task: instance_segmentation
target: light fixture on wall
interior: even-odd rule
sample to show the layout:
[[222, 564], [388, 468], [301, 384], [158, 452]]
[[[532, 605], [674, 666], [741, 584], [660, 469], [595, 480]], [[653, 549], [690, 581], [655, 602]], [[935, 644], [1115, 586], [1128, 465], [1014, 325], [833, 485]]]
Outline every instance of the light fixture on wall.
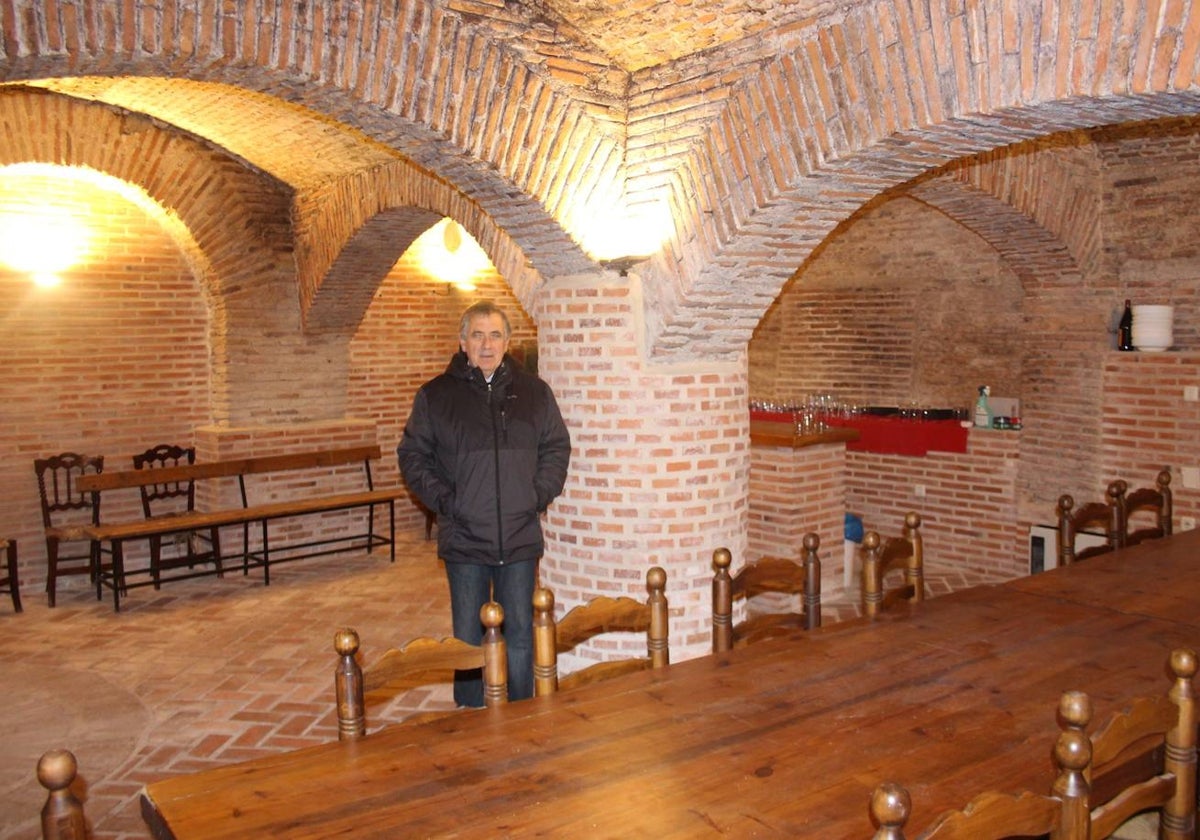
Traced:
[[459, 224], [452, 219], [444, 218], [420, 237], [414, 244], [418, 261], [426, 273], [446, 284], [446, 295], [453, 290], [472, 293], [476, 288], [475, 277], [492, 266], [487, 256], [473, 239], [465, 233]]
[[646, 255], [630, 255], [601, 260], [600, 262], [603, 267], [609, 270], [617, 271], [620, 276], [625, 277], [634, 266], [650, 258]]
[[646, 202], [641, 204], [613, 207], [606, 213], [598, 215], [589, 225], [585, 246], [594, 260], [606, 269], [618, 272], [622, 276], [627, 276], [634, 266], [649, 259], [661, 250], [664, 242], [668, 241], [672, 231], [671, 218], [665, 202]]
[[66, 211], [59, 212], [52, 206], [44, 206], [34, 213], [0, 213], [0, 261], [15, 271], [28, 274], [35, 284], [42, 287], [57, 286], [61, 281], [61, 274], [81, 262], [89, 249], [90, 231], [86, 225]]

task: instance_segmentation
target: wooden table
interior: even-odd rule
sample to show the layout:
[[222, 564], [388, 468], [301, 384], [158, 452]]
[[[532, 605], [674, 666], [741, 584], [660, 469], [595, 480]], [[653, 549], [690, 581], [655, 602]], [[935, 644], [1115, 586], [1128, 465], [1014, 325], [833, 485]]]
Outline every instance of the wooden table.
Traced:
[[1183, 604], [1200, 602], [1200, 534], [1188, 533], [1104, 558], [1104, 583], [1073, 600], [1074, 587], [1056, 588], [1055, 579], [1087, 579], [1080, 569], [1046, 572], [1040, 581], [961, 591], [885, 617], [876, 623], [853, 622], [624, 677], [578, 690], [418, 725], [395, 725], [354, 742], [334, 743], [149, 784], [143, 794], [143, 814], [159, 838], [474, 837], [478, 836], [699, 837], [703, 836], [848, 838], [870, 836], [869, 795], [878, 782], [894, 779], [912, 792], [914, 833], [944, 809], [962, 806], [981, 789], [1048, 790], [1054, 774], [1051, 756], [1058, 696], [1066, 689], [1088, 690], [1100, 719], [1136, 695], [1165, 692], [1167, 653], [1178, 645], [1200, 648], [1200, 621]]

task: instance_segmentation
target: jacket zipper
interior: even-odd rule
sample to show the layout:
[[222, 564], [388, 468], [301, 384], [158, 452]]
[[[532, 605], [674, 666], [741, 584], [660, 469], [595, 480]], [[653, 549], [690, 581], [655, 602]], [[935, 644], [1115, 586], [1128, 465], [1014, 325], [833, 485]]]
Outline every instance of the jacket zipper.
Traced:
[[[497, 534], [498, 553], [497, 562], [502, 565], [504, 561], [503, 527], [501, 493], [500, 466], [500, 433], [496, 421], [496, 414], [493, 404], [493, 389], [492, 382], [487, 382], [489, 416], [490, 415], [493, 433], [493, 443], [495, 486]], [[503, 421], [503, 408], [501, 408], [501, 416]]]

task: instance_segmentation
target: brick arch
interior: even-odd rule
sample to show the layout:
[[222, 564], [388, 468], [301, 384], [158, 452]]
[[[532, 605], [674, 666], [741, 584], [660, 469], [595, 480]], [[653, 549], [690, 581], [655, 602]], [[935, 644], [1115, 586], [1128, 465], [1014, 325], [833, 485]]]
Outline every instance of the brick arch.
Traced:
[[[1022, 372], [1022, 414], [1029, 428], [1020, 437], [1019, 502], [1026, 517], [1051, 510], [1059, 493], [1068, 492], [1086, 499], [1101, 482], [1100, 431], [1102, 376], [1100, 361], [1107, 346], [1104, 332], [1097, 327], [1107, 322], [1111, 302], [1109, 293], [1088, 294], [1076, 256], [1060, 236], [997, 196], [952, 175], [926, 180], [908, 190], [908, 195], [937, 209], [975, 233], [997, 251], [1017, 277], [1025, 291]], [[1050, 473], [1063, 476], [1063, 483], [1052, 487], [1037, 479]], [[1068, 418], [1060, 413], [1063, 403], [1078, 407]], [[1021, 173], [1015, 172], [1012, 180], [1022, 182]], [[1024, 157], [1027, 166], [1038, 166]]]
[[1198, 112], [1200, 96], [1193, 79], [1200, 29], [1194, 26], [1143, 28], [1141, 21], [1159, 19], [1158, 5], [1141, 0], [1132, 5], [1106, 0], [1088, 7], [1056, 2], [1020, 7], [989, 1], [954, 14], [945, 9], [879, 0], [815, 21], [801, 47], [767, 62], [737, 88], [676, 173], [672, 203], [686, 209], [676, 220], [675, 242], [640, 270], [648, 298], [647, 343], [655, 357], [734, 356], [744, 347], [761, 314], [802, 261], [836, 225], [873, 196], [959, 157], [1068, 129]]
[[[229, 358], [234, 349], [227, 346], [233, 321], [255, 318], [253, 310], [237, 305], [246, 290], [281, 272], [281, 261], [275, 254], [290, 252], [286, 190], [198, 139], [166, 128], [143, 116], [34, 89], [0, 88], [0, 122], [17, 142], [0, 143], [0, 163], [39, 162], [90, 168], [139, 187], [155, 202], [183, 223], [168, 229], [197, 272], [197, 279], [210, 305], [213, 372], [212, 414], [218, 420], [230, 417]], [[248, 253], [244, 247], [246, 232], [251, 230], [263, 246]], [[250, 200], [229, 202], [233, 194]]]
[[[72, 4], [50, 0], [40, 12], [46, 26], [13, 24], [0, 44], [4, 79], [47, 79], [119, 73], [123, 76], [179, 76], [181, 55], [197, 80], [226, 83], [306, 106], [358, 129], [469, 195], [510, 237], [488, 253], [499, 269], [516, 275], [515, 291], [529, 309], [539, 276], [579, 273], [596, 267], [579, 246], [598, 214], [620, 201], [624, 183], [624, 109], [612, 67], [598, 63], [585, 73], [589, 96], [580, 99], [579, 87], [555, 79], [548, 59], [581, 47], [557, 32], [552, 40], [509, 19], [430, 8], [423, 0], [366, 5], [337, 27], [323, 26], [316, 6], [306, 6], [281, 19], [272, 6], [237, 0], [210, 14], [183, 4], [172, 16], [148, 8], [145, 14], [128, 14], [120, 0], [96, 0], [85, 17]], [[332, 187], [327, 194], [346, 203], [326, 206], [322, 217], [298, 219], [298, 228], [323, 223], [363, 198]], [[487, 251], [492, 237], [465, 224]], [[88, 27], [94, 18], [113, 26], [99, 35]]]
[[472, 198], [405, 161], [397, 160], [368, 171], [353, 173], [326, 188], [311, 190], [297, 197], [298, 215], [308, 220], [302, 237], [297, 240], [297, 264], [306, 329], [313, 332], [338, 332], [349, 335], [356, 329], [380, 282], [416, 237], [443, 215], [454, 219], [475, 238], [527, 311], [531, 311], [542, 275], [529, 261], [521, 244]]

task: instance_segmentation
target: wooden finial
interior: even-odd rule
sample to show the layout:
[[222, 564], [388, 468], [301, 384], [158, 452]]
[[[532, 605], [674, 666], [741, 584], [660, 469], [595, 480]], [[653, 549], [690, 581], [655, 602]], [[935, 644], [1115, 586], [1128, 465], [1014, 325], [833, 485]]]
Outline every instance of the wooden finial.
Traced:
[[484, 701], [486, 706], [491, 707], [508, 703], [507, 647], [500, 629], [504, 619], [504, 611], [500, 604], [490, 601], [481, 606], [479, 616], [484, 628], [482, 643], [484, 664]]
[[911, 799], [907, 790], [901, 785], [886, 781], [875, 788], [870, 801], [870, 814], [879, 827], [873, 840], [904, 840], [903, 829], [911, 809]]
[[648, 655], [654, 668], [665, 667], [669, 662], [669, 649], [668, 604], [665, 592], [667, 576], [663, 567], [655, 566], [648, 570], [646, 577], [647, 589], [649, 593], [648, 602], [650, 609], [650, 626], [647, 636]]
[[363, 673], [355, 658], [361, 644], [358, 634], [351, 628], [343, 628], [335, 633], [334, 647], [339, 659], [335, 668], [335, 692], [338, 722], [338, 740], [351, 740], [363, 737], [366, 733]]
[[542, 696], [555, 693], [558, 689], [556, 624], [554, 614], [555, 599], [552, 591], [545, 587], [538, 587], [533, 594], [534, 676], [535, 696]]
[[714, 575], [712, 583], [712, 649], [714, 653], [722, 653], [731, 650], [733, 646], [732, 617], [732, 579], [730, 573], [732, 555], [729, 549], [723, 547], [714, 550], [712, 562], [714, 569]]
[[805, 534], [802, 540], [803, 550], [803, 558], [802, 562], [805, 574], [804, 592], [802, 597], [805, 620], [805, 629], [813, 629], [821, 626], [822, 621], [821, 608], [821, 565], [818, 552], [820, 545], [820, 538], [816, 533], [810, 532]]
[[37, 777], [40, 784], [49, 792], [41, 814], [43, 840], [82, 840], [88, 836], [82, 804], [70, 790], [70, 785], [75, 781], [78, 767], [75, 756], [69, 750], [57, 749], [42, 754], [37, 766]]

